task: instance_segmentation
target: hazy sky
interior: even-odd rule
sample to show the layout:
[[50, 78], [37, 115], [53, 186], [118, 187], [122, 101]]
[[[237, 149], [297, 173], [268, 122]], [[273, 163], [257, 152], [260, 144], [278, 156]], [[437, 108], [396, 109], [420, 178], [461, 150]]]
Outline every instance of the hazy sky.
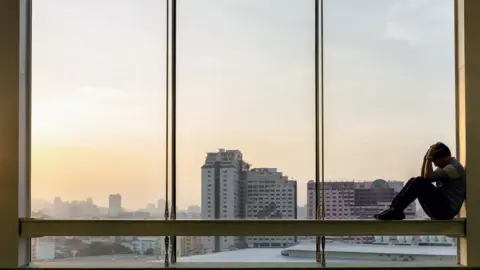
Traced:
[[[124, 206], [131, 208], [142, 207], [165, 196], [165, 1], [157, 0], [34, 0], [33, 39], [33, 156], [32, 196], [36, 198], [81, 200], [91, 196], [96, 204], [107, 205], [109, 193], [122, 193]], [[200, 204], [200, 169], [206, 153], [221, 148], [242, 150], [245, 159], [256, 167], [274, 167], [299, 181], [299, 204], [305, 203], [307, 181], [314, 178], [314, 0], [179, 0], [178, 5], [178, 198], [178, 205]], [[437, 141], [445, 141], [455, 150], [454, 99], [453, 0], [325, 0], [325, 180], [372, 180], [377, 178], [404, 180], [419, 173], [422, 158], [428, 146]]]

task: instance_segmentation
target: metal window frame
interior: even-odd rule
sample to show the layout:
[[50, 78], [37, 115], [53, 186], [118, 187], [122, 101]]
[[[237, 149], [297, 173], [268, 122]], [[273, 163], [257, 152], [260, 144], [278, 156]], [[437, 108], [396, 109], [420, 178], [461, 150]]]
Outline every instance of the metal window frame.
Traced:
[[[480, 182], [474, 180], [480, 177], [480, 170], [474, 167], [467, 169], [469, 206], [463, 214], [468, 219], [458, 219], [450, 221], [428, 221], [424, 220], [384, 222], [360, 220], [328, 220], [324, 221], [286, 220], [200, 220], [190, 221], [172, 220], [166, 221], [136, 220], [38, 220], [29, 218], [30, 212], [30, 160], [31, 68], [31, 0], [1, 0], [0, 5], [0, 60], [0, 152], [0, 177], [2, 185], [0, 189], [0, 210], [3, 218], [0, 226], [0, 239], [3, 247], [0, 253], [0, 267], [15, 268], [28, 265], [30, 261], [30, 238], [43, 236], [74, 235], [243, 235], [416, 235], [447, 235], [460, 237], [459, 260], [462, 265], [480, 267], [480, 257], [474, 255], [480, 248], [480, 231], [475, 230], [480, 226], [480, 196], [477, 195], [480, 190]], [[480, 40], [475, 37], [480, 21], [477, 17], [480, 4], [477, 0], [455, 0], [456, 42], [456, 96], [458, 156], [465, 163], [467, 158], [472, 163], [480, 162], [480, 151], [475, 152], [471, 149], [480, 149], [480, 143], [475, 140], [480, 134], [480, 120], [475, 120], [475, 115], [480, 113], [475, 101], [479, 100], [480, 79], [475, 76], [480, 70], [480, 54], [474, 50], [480, 46]]]
[[478, 33], [480, 25], [480, 1], [470, 0], [455, 0], [455, 15], [455, 83], [456, 113], [457, 156], [467, 169], [467, 200], [459, 216], [466, 217], [466, 236], [459, 239], [458, 244], [458, 260], [460, 265], [471, 267], [480, 267], [480, 257], [478, 253], [480, 249], [480, 206], [480, 180], [480, 167], [475, 165], [480, 163], [480, 120], [480, 106], [478, 106], [480, 99], [480, 39]]
[[0, 254], [0, 268], [15, 268], [27, 265], [30, 260], [30, 240], [19, 236], [19, 217], [29, 217], [30, 213], [30, 115], [31, 45], [31, 0], [1, 0], [0, 5], [0, 119], [0, 211], [2, 218], [0, 230], [0, 240], [3, 244]]

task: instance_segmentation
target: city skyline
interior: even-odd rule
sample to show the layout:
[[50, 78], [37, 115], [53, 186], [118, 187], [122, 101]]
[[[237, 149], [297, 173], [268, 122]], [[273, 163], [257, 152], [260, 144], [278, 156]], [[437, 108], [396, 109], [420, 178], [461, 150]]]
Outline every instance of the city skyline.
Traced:
[[[217, 152], [209, 152], [202, 169], [202, 206], [192, 206], [185, 210], [176, 212], [176, 219], [315, 219], [315, 181], [308, 181], [308, 205], [301, 207], [297, 205], [297, 181], [289, 179], [276, 168], [251, 168], [240, 151], [221, 149]], [[115, 249], [115, 255], [165, 256], [164, 237], [96, 237], [67, 237], [45, 238], [31, 243], [33, 258], [42, 260], [110, 255]], [[379, 179], [372, 181], [356, 181], [326, 182], [324, 191], [325, 219], [367, 219], [385, 207], [400, 191], [405, 184], [400, 181], [387, 181]], [[179, 257], [250, 249], [265, 250], [270, 248], [281, 251], [281, 256], [290, 256], [285, 253], [289, 249], [310, 246], [309, 251], [314, 245], [314, 238], [307, 236], [248, 236], [244, 237], [222, 236], [218, 237], [204, 236], [177, 237], [177, 251]], [[122, 207], [123, 197], [119, 194], [109, 194], [109, 205], [107, 209], [99, 209], [90, 198], [82, 202], [72, 203], [64, 202], [59, 198], [55, 198], [53, 206], [32, 215], [36, 218], [129, 219], [161, 219], [165, 201], [160, 199], [156, 204], [149, 204], [146, 209], [130, 212]], [[327, 236], [327, 246], [342, 244], [344, 248], [349, 245], [360, 246], [365, 249], [380, 245], [397, 246], [411, 245], [417, 247], [424, 243], [447, 247], [455, 247], [456, 240], [452, 237], [440, 236], [375, 236]], [[405, 212], [408, 219], [425, 219], [425, 213], [416, 209], [416, 203], [410, 205]], [[401, 260], [417, 260], [413, 256]], [[442, 259], [452, 260], [452, 254]], [[344, 252], [341, 248], [338, 252]], [[398, 259], [389, 258], [394, 261]]]
[[[90, 197], [85, 198], [77, 200], [68, 200], [63, 199], [59, 196], [55, 196], [52, 198], [32, 198], [33, 201], [37, 203], [45, 203], [54, 204], [55, 200], [59, 199], [64, 203], [85, 203], [92, 203], [92, 204], [105, 209], [109, 207], [109, 198], [113, 195], [121, 195], [121, 202], [128, 202], [128, 198], [125, 197], [118, 193], [110, 192], [112, 193], [105, 194], [105, 198], [106, 203], [102, 204], [95, 201]], [[144, 210], [153, 205], [160, 209], [164, 210], [165, 203], [165, 199], [159, 197], [157, 200], [145, 201], [143, 205], [138, 208], [131, 208], [127, 206], [122, 203], [121, 205], [122, 209], [129, 211], [135, 211]], [[327, 186], [331, 185], [335, 183], [354, 183], [359, 184], [366, 183], [370, 183], [376, 180], [383, 180], [389, 183], [403, 183], [402, 181], [385, 179], [359, 180], [350, 180], [345, 179], [341, 180], [326, 180], [325, 183]], [[307, 194], [306, 199], [307, 198], [306, 202], [304, 203], [299, 202], [296, 204], [298, 208], [306, 208], [310, 205], [312, 205], [312, 200], [315, 196], [315, 194], [310, 194], [310, 185], [314, 184], [314, 180], [310, 180], [305, 183], [306, 187]], [[192, 207], [196, 207], [201, 208], [201, 202], [195, 204], [185, 205], [177, 205], [177, 211], [183, 211], [187, 210]], [[273, 169], [277, 170], [277, 168], [252, 168], [253, 171], [258, 170]], [[309, 217], [309, 213], [305, 212], [305, 217]], [[171, 209], [171, 199], [169, 202], [169, 209]], [[297, 180], [289, 179], [289, 181], [293, 181], [298, 182]], [[163, 207], [157, 207], [161, 203]], [[297, 190], [297, 198], [298, 196], [298, 188]], [[313, 212], [310, 214], [313, 215]]]
[[[158, 199], [146, 200], [137, 200], [137, 199], [131, 201], [126, 197], [122, 196], [122, 200], [124, 200], [125, 204], [125, 208], [129, 210], [136, 210], [143, 209], [150, 204], [154, 204], [161, 200], [165, 201], [164, 196], [166, 194], [160, 194]], [[81, 202], [85, 202], [89, 199], [93, 199], [90, 195], [83, 198], [67, 199], [63, 198], [59, 195], [50, 198], [42, 197], [32, 197], [32, 201], [42, 201], [52, 203], [56, 198], [60, 198], [65, 202], [72, 202], [76, 201]], [[113, 194], [121, 194], [113, 191], [109, 193], [105, 193], [105, 195], [92, 201], [97, 205], [100, 207], [108, 207], [108, 197]], [[335, 182], [356, 182], [360, 183], [365, 182], [372, 182], [370, 181], [381, 179], [381, 177], [376, 179], [363, 179], [365, 180], [357, 179], [340, 179], [330, 180], [326, 179], [324, 183]], [[177, 205], [177, 209], [186, 209], [191, 206], [200, 206], [201, 201], [197, 202], [197, 203]], [[303, 207], [308, 204], [308, 198], [309, 197], [305, 196], [304, 200], [300, 201], [296, 206]], [[305, 187], [299, 187], [299, 191], [305, 188], [305, 192], [307, 190], [308, 182], [315, 180], [310, 179], [305, 182]], [[382, 179], [388, 181], [399, 181], [401, 180], [387, 179]], [[298, 180], [295, 181], [302, 183], [304, 181]], [[135, 200], [135, 204], [131, 202]], [[171, 203], [171, 197], [169, 202]], [[137, 205], [132, 207], [131, 205]]]
[[[95, 202], [105, 203], [110, 192], [119, 193], [130, 199], [124, 203], [131, 208], [140, 208], [147, 201], [155, 201], [165, 193], [165, 2], [155, 0], [80, 0], [45, 0], [33, 2], [32, 50], [32, 196], [42, 198], [61, 197], [70, 200], [92, 197]], [[306, 203], [306, 182], [315, 178], [314, 129], [314, 24], [313, 1], [271, 0], [254, 1], [186, 0], [178, 2], [177, 177], [177, 205], [186, 206], [200, 202], [200, 169], [206, 152], [215, 151], [218, 147], [242, 150], [249, 161], [257, 167], [276, 167], [299, 181], [299, 203]], [[325, 179], [383, 179], [406, 180], [418, 173], [424, 153], [433, 142], [444, 141], [455, 151], [453, 0], [366, 0], [325, 1], [324, 65]]]

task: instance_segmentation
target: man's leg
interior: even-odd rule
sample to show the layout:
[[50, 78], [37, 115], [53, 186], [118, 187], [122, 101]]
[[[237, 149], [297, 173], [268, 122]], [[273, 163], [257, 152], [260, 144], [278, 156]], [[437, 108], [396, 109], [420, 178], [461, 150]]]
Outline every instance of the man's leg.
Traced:
[[374, 216], [376, 219], [383, 220], [402, 220], [405, 218], [404, 211], [406, 208], [422, 194], [427, 194], [431, 192], [435, 189], [431, 182], [424, 178], [420, 177], [416, 177], [409, 180], [404, 187], [400, 192], [392, 201], [390, 208], [379, 214]]
[[421, 177], [417, 177], [408, 181], [407, 183], [401, 191], [392, 201], [391, 206], [394, 210], [403, 212], [411, 203], [421, 196], [425, 194], [429, 194], [435, 191], [435, 186], [427, 179]]
[[393, 202], [398, 198], [396, 197], [402, 196], [403, 196], [403, 195], [410, 187], [416, 178], [415, 177], [408, 180], [400, 191], [398, 195], [397, 193], [397, 196], [393, 199], [392, 203], [393, 205]]
[[447, 220], [452, 219], [457, 215], [450, 207], [449, 199], [439, 188], [433, 188], [435, 189], [427, 193], [422, 193], [418, 198], [419, 203], [424, 211], [431, 219], [438, 220]]

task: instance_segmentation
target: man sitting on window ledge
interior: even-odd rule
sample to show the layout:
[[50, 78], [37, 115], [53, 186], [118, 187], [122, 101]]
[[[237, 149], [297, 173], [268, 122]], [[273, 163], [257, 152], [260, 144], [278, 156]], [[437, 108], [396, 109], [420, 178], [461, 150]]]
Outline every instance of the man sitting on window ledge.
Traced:
[[[440, 220], [445, 220], [452, 219], [458, 214], [466, 196], [466, 175], [464, 167], [452, 156], [449, 148], [444, 144], [439, 142], [431, 146], [425, 155], [421, 170], [421, 176], [409, 180], [392, 202], [390, 208], [374, 216], [377, 220], [401, 220], [405, 219], [404, 211], [411, 203], [417, 199], [424, 211], [431, 219]], [[432, 163], [438, 168], [433, 171]]]

